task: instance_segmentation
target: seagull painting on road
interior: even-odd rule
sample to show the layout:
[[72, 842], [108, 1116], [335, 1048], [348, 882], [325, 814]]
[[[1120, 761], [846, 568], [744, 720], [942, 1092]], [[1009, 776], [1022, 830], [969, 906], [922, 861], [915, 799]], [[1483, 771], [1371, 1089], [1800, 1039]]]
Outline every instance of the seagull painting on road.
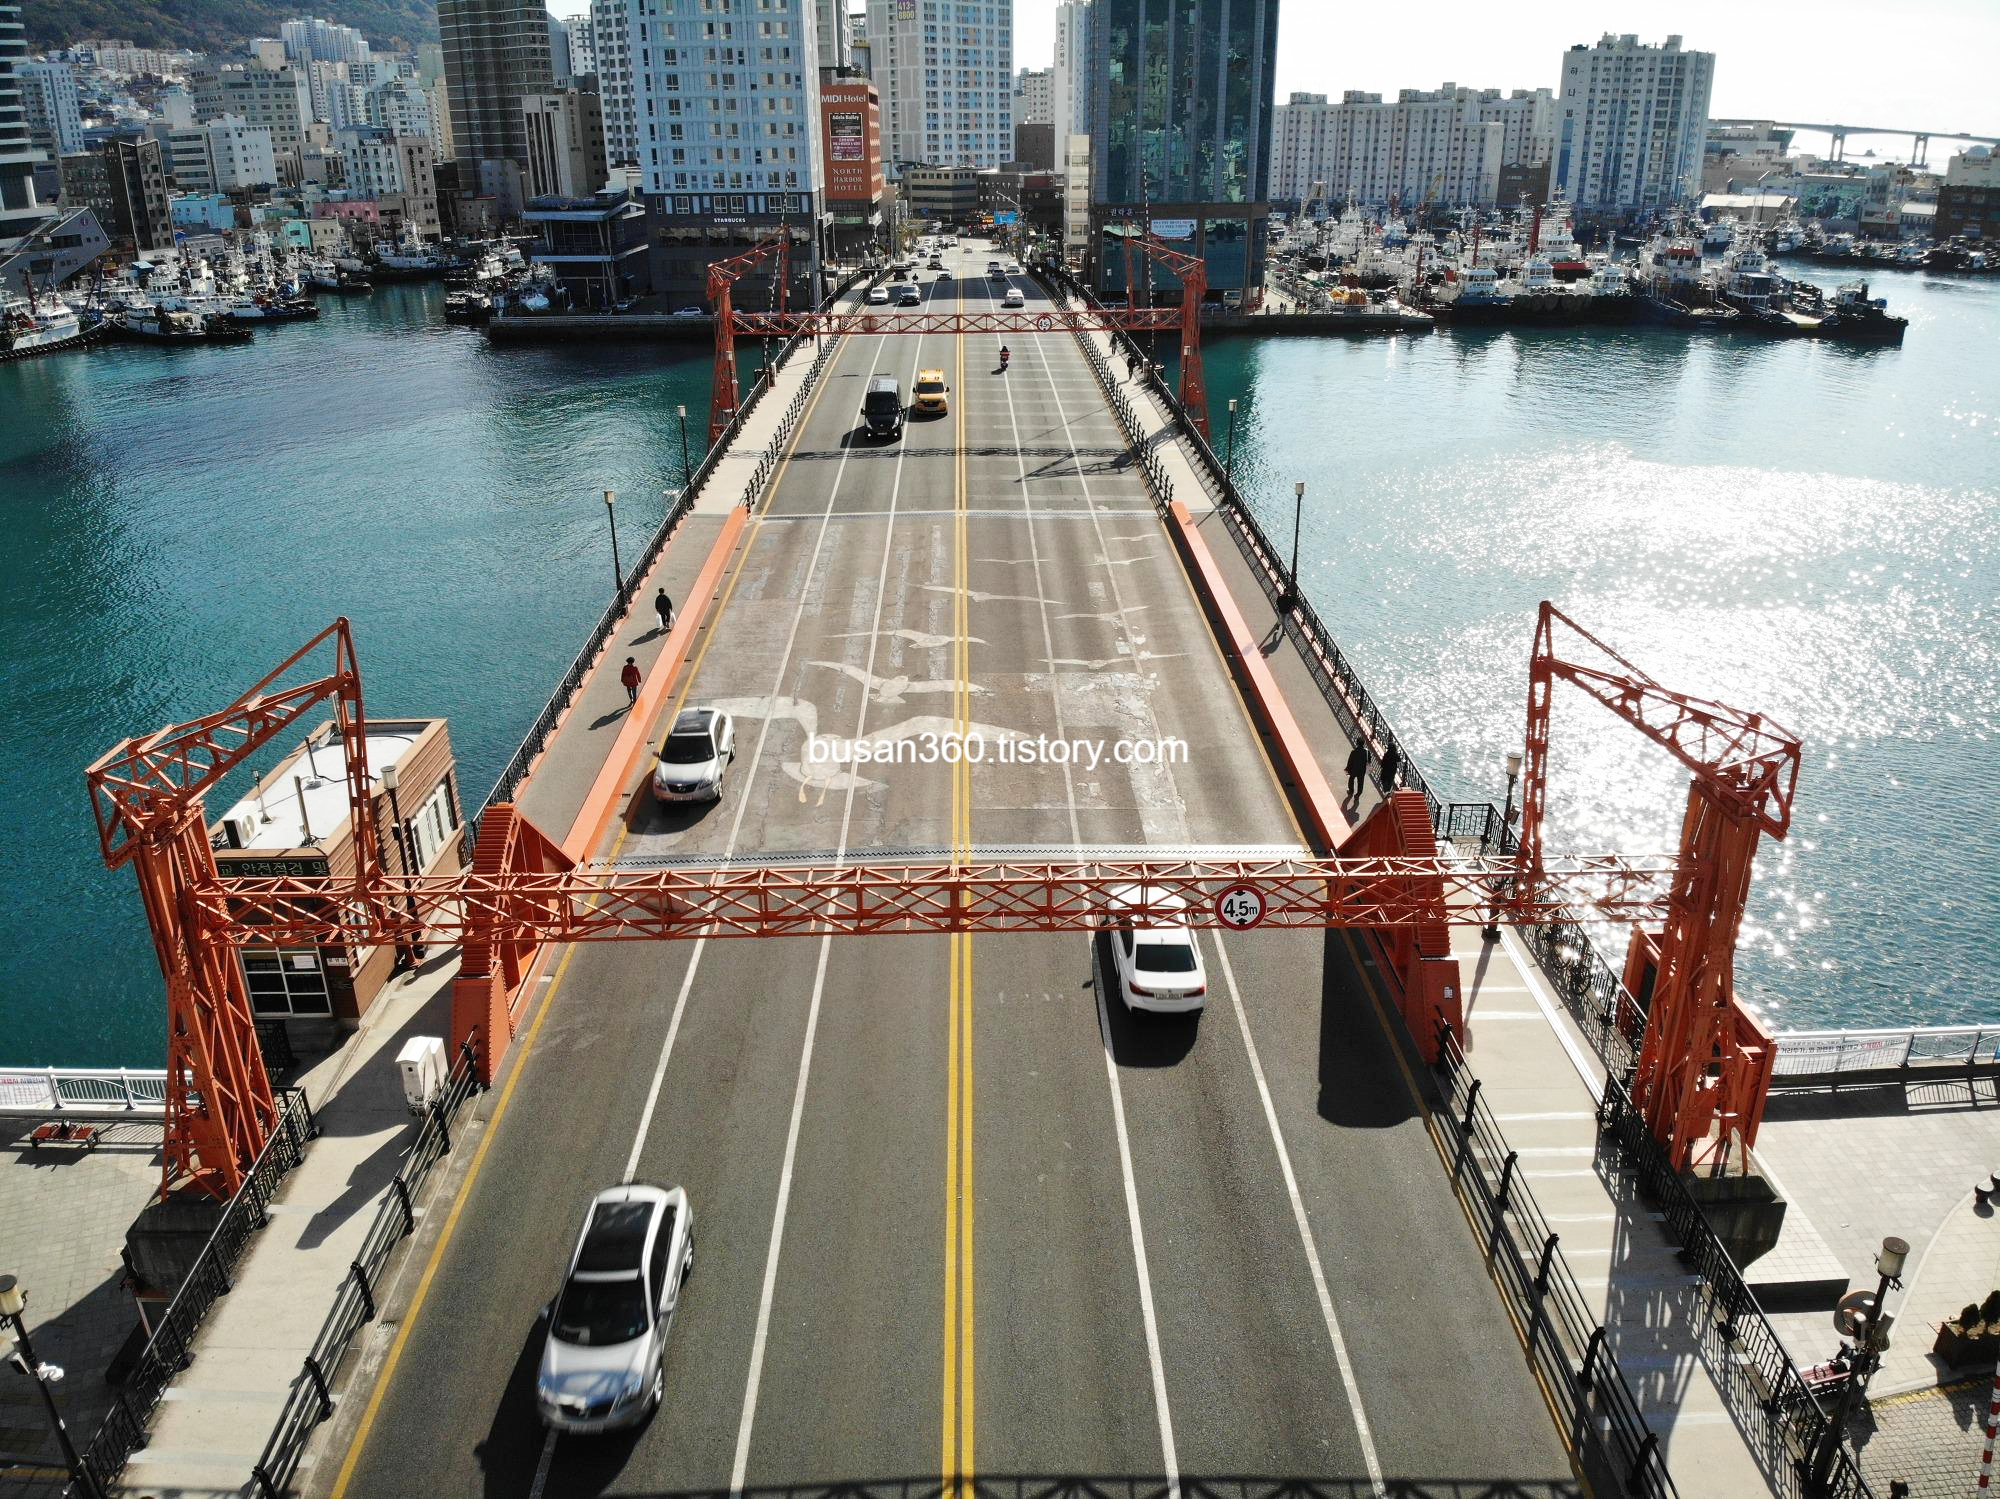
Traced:
[[[907, 675], [878, 676], [850, 663], [814, 660], [806, 664], [840, 672], [863, 686], [872, 696], [874, 701], [881, 704], [898, 704], [907, 696], [948, 694], [959, 690], [960, 684], [952, 679], [914, 680]], [[972, 683], [966, 689], [973, 693], [985, 693], [990, 690]]]

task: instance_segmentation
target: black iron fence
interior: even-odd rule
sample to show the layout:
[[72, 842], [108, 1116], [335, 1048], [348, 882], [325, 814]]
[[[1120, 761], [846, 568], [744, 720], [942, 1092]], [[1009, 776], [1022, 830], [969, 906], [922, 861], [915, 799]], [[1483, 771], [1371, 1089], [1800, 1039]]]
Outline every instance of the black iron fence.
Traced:
[[1446, 1106], [1433, 1114], [1452, 1152], [1451, 1182], [1485, 1237], [1485, 1254], [1519, 1327], [1530, 1358], [1559, 1409], [1567, 1443], [1599, 1493], [1671, 1499], [1678, 1493], [1651, 1430], [1607, 1340], [1606, 1328], [1592, 1313], [1552, 1230], [1522, 1174], [1517, 1153], [1508, 1146], [1449, 1025], [1441, 1023], [1438, 1074]]
[[[465, 820], [462, 835], [468, 864], [485, 807], [513, 800], [533, 763], [544, 750], [604, 644], [626, 616], [637, 591], [677, 526], [685, 517], [777, 373], [806, 339], [796, 335], [761, 369], [721, 434], [711, 443], [630, 570], [503, 769], [479, 810]], [[820, 340], [813, 369], [794, 407], [802, 409], [800, 400], [822, 371], [832, 348], [832, 339]], [[865, 277], [881, 272], [855, 272], [820, 305], [829, 308]], [[767, 453], [751, 486], [760, 492], [772, 455]], [[796, 411], [787, 413], [786, 432], [796, 420]], [[748, 492], [743, 503], [753, 503]]]
[[194, 1337], [215, 1301], [232, 1288], [234, 1271], [254, 1232], [268, 1224], [268, 1207], [283, 1177], [298, 1163], [319, 1128], [303, 1090], [281, 1089], [274, 1128], [237, 1193], [229, 1200], [208, 1239], [164, 1313], [153, 1324], [152, 1334], [81, 1458], [98, 1492], [110, 1492], [131, 1453], [146, 1443], [147, 1426], [168, 1384], [192, 1362]]
[[333, 1410], [331, 1386], [357, 1331], [378, 1315], [382, 1274], [397, 1243], [415, 1231], [416, 1200], [434, 1164], [452, 1149], [452, 1128], [463, 1105], [478, 1091], [475, 1049], [470, 1039], [462, 1045], [438, 1097], [431, 1102], [417, 1136], [383, 1200], [286, 1401], [251, 1476], [264, 1499], [279, 1499], [297, 1469], [311, 1433]]

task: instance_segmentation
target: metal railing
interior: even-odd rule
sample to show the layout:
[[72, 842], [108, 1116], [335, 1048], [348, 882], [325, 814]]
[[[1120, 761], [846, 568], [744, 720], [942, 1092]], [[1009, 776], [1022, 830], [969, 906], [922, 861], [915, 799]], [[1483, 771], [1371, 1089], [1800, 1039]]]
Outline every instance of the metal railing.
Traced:
[[[773, 361], [759, 373], [725, 427], [690, 474], [678, 498], [663, 517], [638, 560], [597, 621], [476, 812], [465, 820], [462, 835], [467, 863], [477, 837], [477, 829], [486, 807], [514, 799], [531, 766], [542, 753], [604, 644], [625, 617], [636, 594], [679, 522], [690, 512], [699, 493], [713, 475], [745, 421], [769, 387], [771, 375], [780, 370], [803, 339], [797, 336], [788, 340]], [[827, 307], [849, 292], [864, 273], [855, 273], [820, 305]], [[824, 348], [807, 383], [808, 388], [824, 366]]]
[[382, 1273], [396, 1245], [416, 1230], [416, 1200], [431, 1169], [452, 1147], [451, 1129], [463, 1105], [478, 1091], [475, 1048], [469, 1039], [462, 1046], [439, 1096], [432, 1101], [418, 1134], [383, 1199], [303, 1365], [251, 1475], [263, 1499], [278, 1499], [295, 1473], [313, 1431], [333, 1410], [331, 1386], [357, 1331], [378, 1315]]
[[1904, 1028], [1788, 1031], [1778, 1034], [1774, 1073], [1777, 1078], [1865, 1073], [1966, 1069], [2000, 1065], [2000, 1026], [1948, 1026]]
[[113, 1119], [132, 1117], [149, 1119], [164, 1117], [166, 1074], [164, 1069], [24, 1067], [0, 1069], [0, 1117], [84, 1116]]
[[109, 1492], [131, 1454], [146, 1442], [147, 1426], [168, 1384], [192, 1362], [194, 1337], [214, 1302], [232, 1288], [232, 1275], [254, 1231], [268, 1224], [268, 1208], [282, 1178], [302, 1159], [307, 1144], [320, 1132], [303, 1090], [285, 1088], [279, 1095], [279, 1111], [271, 1134], [236, 1194], [231, 1198], [165, 1312], [153, 1324], [152, 1334], [81, 1458], [99, 1492]]
[[[1815, 1452], [1831, 1417], [1820, 1405], [1684, 1181], [1634, 1105], [1623, 1081], [1616, 1077], [1608, 1080], [1599, 1110], [1600, 1141], [1615, 1148], [1635, 1176], [1640, 1190], [1660, 1209], [1670, 1233], [1682, 1244], [1680, 1257], [1696, 1281], [1696, 1324], [1708, 1368], [1746, 1439], [1779, 1493], [1803, 1499], [1807, 1492], [1801, 1465]], [[1843, 1442], [1828, 1487], [1811, 1499], [1872, 1499], [1872, 1492]]]
[[1451, 1181], [1485, 1238], [1485, 1255], [1521, 1330], [1530, 1360], [1559, 1406], [1566, 1441], [1599, 1493], [1672, 1499], [1677, 1492], [1654, 1434], [1607, 1340], [1606, 1328], [1592, 1313], [1549, 1224], [1520, 1170], [1519, 1156], [1508, 1145], [1449, 1024], [1441, 1022], [1438, 1074], [1447, 1105], [1431, 1117], [1445, 1133], [1452, 1156]]

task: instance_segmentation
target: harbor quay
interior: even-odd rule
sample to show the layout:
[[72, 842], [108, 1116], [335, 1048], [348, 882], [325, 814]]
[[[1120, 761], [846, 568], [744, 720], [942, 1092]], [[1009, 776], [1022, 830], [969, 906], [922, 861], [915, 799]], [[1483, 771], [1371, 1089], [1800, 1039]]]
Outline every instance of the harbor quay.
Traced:
[[[1328, 1493], [1783, 1494], [1846, 1492], [1962, 1493], [1980, 1458], [1959, 1369], [1930, 1351], [1992, 1281], [1993, 1032], [1779, 1036], [1757, 1141], [1708, 1185], [1667, 1170], [1624, 1116], [1623, 991], [1593, 987], [1573, 924], [1436, 919], [1419, 930], [1283, 923], [1285, 866], [1374, 852], [1386, 828], [1470, 869], [1512, 837], [1511, 808], [1439, 803], [1179, 403], [1054, 275], [1032, 282], [1028, 311], [1079, 316], [1078, 330], [1005, 334], [859, 332], [796, 343], [727, 430], [479, 820], [466, 875], [400, 811], [389, 846], [416, 850], [411, 901], [522, 850], [602, 895], [562, 929], [667, 920], [631, 891], [694, 900], [754, 880], [756, 907], [710, 905], [680, 940], [459, 945], [442, 905], [391, 928], [380, 984], [356, 963], [350, 1021], [291, 1024], [274, 1043], [281, 1127], [204, 1238], [183, 1234], [190, 1278], [139, 1309], [131, 1225], [152, 1210], [170, 1138], [159, 1075], [3, 1075], [5, 1261], [26, 1293], [21, 1318], [93, 1486], [128, 1494], [358, 1495], [424, 1493], [651, 1493], [1026, 1480], [1188, 1486], [1247, 1472]], [[650, 1420], [604, 1436], [567, 1432], [544, 1371], [556, 1296], [591, 1195], [624, 1182], [682, 1188], [694, 1246]], [[800, 889], [831, 902], [834, 871], [983, 870], [992, 888], [1055, 863], [1151, 871], [1108, 893], [1159, 924], [980, 929], [905, 905], [902, 929], [748, 933]], [[924, 734], [1183, 745], [1177, 756], [814, 757], [815, 738], [881, 746]], [[1884, 1240], [1899, 1239], [1894, 1334], [1864, 1395], [1826, 1369]], [[59, 1492], [68, 1479], [36, 1385], [0, 1381], [9, 1492]], [[1213, 915], [1146, 895], [1172, 863], [1263, 872]], [[944, 407], [869, 433], [869, 393], [885, 377]], [[1200, 992], [1129, 963], [1131, 927], [1189, 956]], [[239, 802], [214, 825], [217, 863], [314, 851], [263, 849]], [[327, 833], [303, 780], [272, 822]], [[973, 243], [947, 302], [987, 304]], [[344, 741], [315, 737], [335, 796]]]

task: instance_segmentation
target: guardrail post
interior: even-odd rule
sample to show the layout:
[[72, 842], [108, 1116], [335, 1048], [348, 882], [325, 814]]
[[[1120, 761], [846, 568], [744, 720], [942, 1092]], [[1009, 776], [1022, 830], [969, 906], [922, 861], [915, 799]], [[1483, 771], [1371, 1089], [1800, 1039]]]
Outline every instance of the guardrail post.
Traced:
[[1496, 1255], [1499, 1241], [1504, 1228], [1504, 1217], [1510, 1206], [1511, 1191], [1519, 1153], [1510, 1149], [1504, 1159], [1500, 1182], [1492, 1204], [1493, 1222], [1489, 1237], [1488, 1253], [1489, 1259]]
[[1464, 1164], [1470, 1157], [1473, 1124], [1475, 1112], [1483, 1081], [1475, 1076], [1469, 1088], [1462, 1117], [1458, 1122], [1459, 1136], [1458, 1149], [1453, 1168], [1454, 1184], [1459, 1180]]
[[1604, 1347], [1606, 1336], [1606, 1329], [1601, 1324], [1590, 1334], [1578, 1376], [1579, 1389], [1587, 1392], [1591, 1389], [1595, 1371], [1595, 1364], [1600, 1350]]
[[1559, 1241], [1559, 1236], [1551, 1231], [1543, 1245], [1533, 1286], [1535, 1295], [1526, 1340], [1531, 1359], [1542, 1325], [1553, 1258]]
[[1638, 1449], [1632, 1467], [1627, 1475], [1626, 1488], [1628, 1494], [1641, 1495], [1648, 1493], [1652, 1486], [1643, 1480], [1656, 1455], [1658, 1444], [1658, 1434], [1649, 1429]]
[[413, 1208], [407, 1187], [401, 1175], [391, 1177], [391, 1184], [402, 1210], [405, 1222], [404, 1235], [412, 1234], [415, 1228]]
[[332, 1403], [328, 1383], [324, 1373], [313, 1354], [309, 1352], [303, 1359], [304, 1372], [309, 1376], [321, 1403], [322, 1419], [332, 1411]]
[[364, 1305], [365, 1314], [364, 1321], [373, 1321], [376, 1316], [376, 1304], [364, 1270], [358, 1259], [350, 1262], [350, 1270]]

